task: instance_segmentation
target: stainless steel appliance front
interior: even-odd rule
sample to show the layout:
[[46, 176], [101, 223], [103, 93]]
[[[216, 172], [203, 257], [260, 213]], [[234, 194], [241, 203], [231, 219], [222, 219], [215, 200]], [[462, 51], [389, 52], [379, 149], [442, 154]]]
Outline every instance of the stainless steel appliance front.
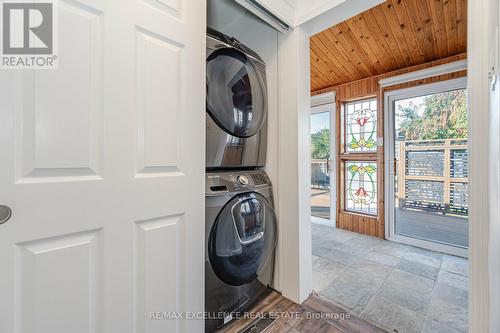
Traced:
[[205, 321], [206, 332], [213, 332], [225, 325], [246, 311], [270, 290], [267, 286], [273, 286], [275, 253], [278, 226], [274, 210], [271, 183], [264, 171], [253, 170], [210, 173], [206, 174], [206, 223], [205, 286], [205, 311], [211, 316]]
[[216, 31], [210, 29], [207, 36], [207, 97], [206, 108], [207, 112], [206, 131], [206, 169], [265, 167], [267, 148], [267, 89], [265, 67], [263, 60], [254, 52], [234, 39]]

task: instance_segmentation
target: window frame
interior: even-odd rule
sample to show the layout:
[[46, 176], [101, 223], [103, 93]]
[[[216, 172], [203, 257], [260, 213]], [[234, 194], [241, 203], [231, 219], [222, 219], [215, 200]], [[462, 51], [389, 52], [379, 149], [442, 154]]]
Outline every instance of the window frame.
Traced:
[[[380, 106], [380, 102], [377, 95], [369, 95], [358, 98], [340, 101], [340, 123], [338, 128], [341, 132], [340, 138], [341, 138], [339, 153], [339, 180], [340, 212], [370, 217], [371, 218], [377, 218], [380, 212], [380, 208], [378, 204], [380, 193], [379, 194], [380, 189], [379, 185], [380, 179], [380, 166], [378, 162], [379, 138]], [[347, 190], [346, 186], [347, 178], [347, 172], [346, 168], [347, 162], [361, 162], [372, 163], [377, 166], [377, 174], [375, 187], [376, 191], [376, 212], [372, 213], [360, 211], [359, 210], [347, 209]], [[376, 129], [375, 127], [376, 136], [375, 140], [377, 144], [375, 149], [371, 151], [365, 151], [349, 152], [347, 149], [347, 125], [346, 121], [347, 117], [347, 105], [362, 102], [371, 101], [374, 99], [377, 104], [377, 108], [375, 112], [376, 118]]]
[[342, 102], [341, 124], [342, 134], [342, 153], [347, 154], [377, 154], [377, 145], [374, 150], [356, 151], [349, 151], [347, 145], [348, 142], [347, 137], [348, 133], [347, 132], [347, 112], [348, 114], [347, 106], [351, 104], [355, 104], [375, 101], [376, 105], [375, 116], [375, 142], [378, 143], [378, 135], [377, 131], [378, 129], [379, 115], [378, 117], [380, 107], [379, 102], [376, 96], [368, 97]]

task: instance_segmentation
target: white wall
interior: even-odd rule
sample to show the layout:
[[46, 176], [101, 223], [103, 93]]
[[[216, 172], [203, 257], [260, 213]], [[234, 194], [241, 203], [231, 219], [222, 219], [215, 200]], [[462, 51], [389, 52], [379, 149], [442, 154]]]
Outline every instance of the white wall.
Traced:
[[312, 35], [316, 34], [360, 13], [361, 13], [383, 2], [385, 0], [300, 0], [297, 6], [296, 16], [297, 14], [296, 24], [301, 26], [308, 34]]
[[279, 212], [282, 227], [281, 238], [281, 254], [279, 258], [281, 263], [282, 283], [281, 287], [284, 295], [293, 301], [301, 303], [308, 297], [311, 291], [312, 269], [310, 191], [310, 81], [309, 38], [303, 29], [297, 28], [288, 35], [280, 35], [278, 55], [279, 59], [279, 146], [279, 164], [280, 168], [279, 179]]
[[347, 0], [298, 0], [296, 5], [295, 12], [295, 25], [300, 25], [309, 20], [330, 9], [346, 1]]
[[[207, 22], [208, 26], [235, 38], [258, 53], [262, 57], [266, 64], [266, 71], [268, 90], [268, 111], [269, 115], [268, 124], [268, 143], [266, 171], [270, 177], [274, 187], [274, 200], [277, 212], [279, 212], [278, 187], [279, 178], [278, 165], [278, 61], [277, 57], [278, 51], [278, 32], [234, 2], [234, 0], [208, 0], [207, 5]], [[277, 276], [275, 288], [280, 290], [280, 278]], [[279, 231], [283, 231], [283, 222], [279, 219], [280, 227]], [[278, 261], [276, 269], [279, 273], [280, 266]]]

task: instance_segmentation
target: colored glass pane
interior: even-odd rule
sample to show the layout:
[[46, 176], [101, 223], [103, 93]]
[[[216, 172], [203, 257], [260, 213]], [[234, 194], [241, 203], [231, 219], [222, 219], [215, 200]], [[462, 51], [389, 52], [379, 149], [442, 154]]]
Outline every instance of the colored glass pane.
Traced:
[[369, 214], [377, 215], [377, 165], [373, 162], [359, 162], [346, 162], [345, 168], [346, 184], [345, 189], [346, 205], [346, 209], [352, 211]]
[[376, 151], [377, 141], [376, 143], [377, 115], [377, 103], [376, 99], [372, 99], [348, 103], [345, 106], [345, 120], [346, 142], [346, 152], [353, 152]]

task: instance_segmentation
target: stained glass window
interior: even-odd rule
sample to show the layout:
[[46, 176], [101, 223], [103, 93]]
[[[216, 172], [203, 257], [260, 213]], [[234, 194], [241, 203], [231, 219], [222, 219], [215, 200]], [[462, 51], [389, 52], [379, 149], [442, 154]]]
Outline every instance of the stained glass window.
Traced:
[[360, 162], [349, 161], [345, 163], [345, 198], [346, 210], [375, 215], [377, 214], [377, 163], [368, 161]]
[[369, 100], [365, 100], [353, 102], [345, 104], [345, 123], [346, 145], [346, 152], [365, 152], [376, 151], [377, 144], [376, 140], [377, 130], [377, 103], [376, 99], [371, 99]]

